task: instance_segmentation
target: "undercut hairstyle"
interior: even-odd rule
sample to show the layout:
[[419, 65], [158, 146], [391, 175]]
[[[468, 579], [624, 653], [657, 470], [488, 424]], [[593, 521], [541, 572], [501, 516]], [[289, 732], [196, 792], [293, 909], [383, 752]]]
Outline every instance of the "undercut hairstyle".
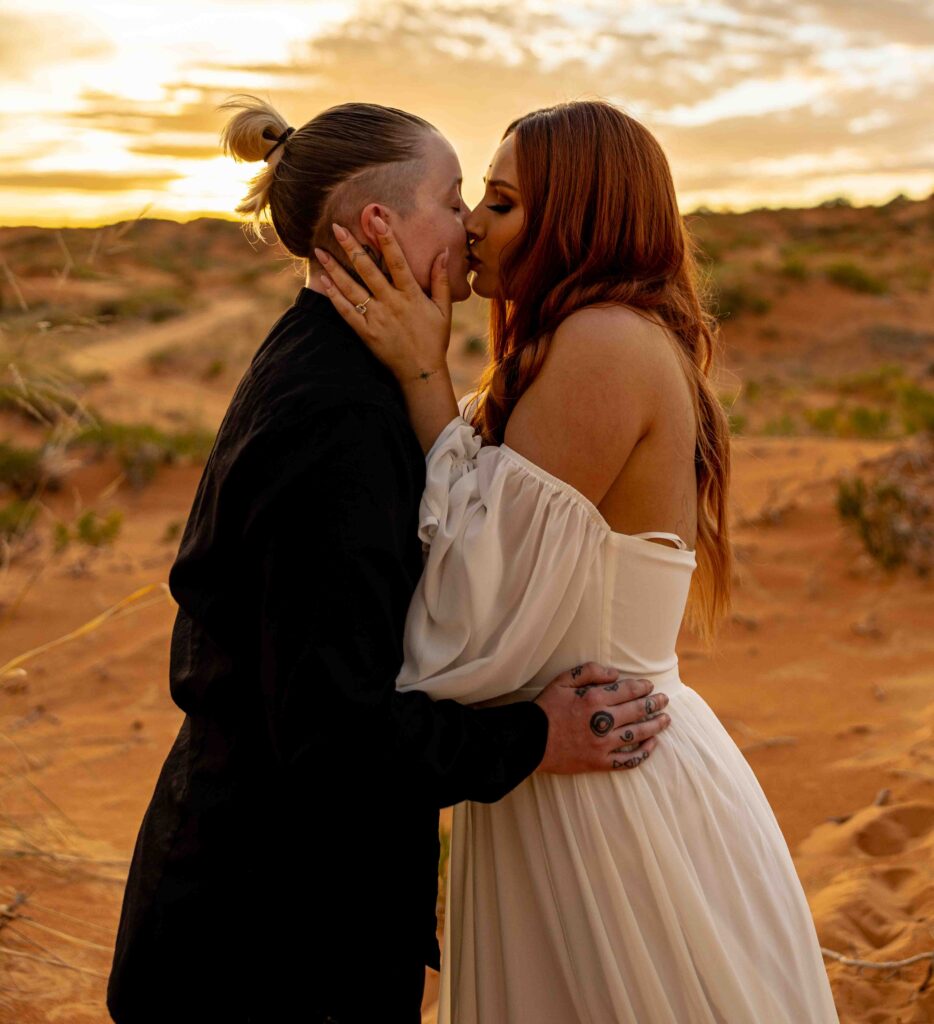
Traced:
[[238, 111], [228, 120], [220, 135], [224, 152], [239, 161], [252, 162], [267, 159], [267, 166], [252, 179], [247, 193], [235, 210], [248, 218], [246, 226], [255, 239], [263, 240], [263, 225], [270, 221], [281, 244], [294, 256], [316, 266], [314, 246], [330, 251], [359, 280], [342, 249], [334, 244], [331, 222], [352, 226], [367, 202], [380, 201], [404, 217], [415, 211], [417, 186], [425, 170], [424, 146], [430, 132], [438, 132], [434, 126], [417, 115], [393, 107], [361, 102], [348, 102], [324, 110], [276, 145], [289, 124], [269, 102], [248, 94], [236, 94], [217, 109]]

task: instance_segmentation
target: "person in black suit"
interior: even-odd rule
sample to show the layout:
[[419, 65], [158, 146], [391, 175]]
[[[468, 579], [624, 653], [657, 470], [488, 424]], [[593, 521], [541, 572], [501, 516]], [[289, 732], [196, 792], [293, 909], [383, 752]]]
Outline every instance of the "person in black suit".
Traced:
[[[617, 671], [593, 663], [570, 667], [535, 700], [482, 709], [396, 690], [406, 612], [424, 563], [417, 523], [426, 456], [411, 427], [400, 386], [315, 287], [309, 259], [306, 284], [260, 345], [233, 396], [205, 467], [168, 581], [178, 605], [170, 652], [170, 695], [186, 715], [162, 769], [137, 837], [124, 897], [106, 1000], [116, 1024], [265, 1024], [269, 1022], [417, 1024], [427, 965], [439, 968], [436, 917], [439, 809], [466, 799], [496, 802], [536, 769], [560, 772], [610, 770], [622, 727], [631, 726], [645, 749], [656, 743], [666, 719], [644, 718], [648, 681], [618, 679]], [[467, 252], [461, 216], [448, 201], [446, 222], [426, 198], [440, 175], [450, 171], [451, 146], [426, 121], [393, 108], [355, 102], [328, 109], [294, 133], [266, 103], [239, 96], [224, 106], [238, 109], [222, 136], [227, 150], [242, 158], [268, 160], [238, 212], [259, 216], [268, 207], [281, 243], [303, 259], [330, 234], [330, 222], [357, 223], [363, 203], [378, 194], [420, 274], [452, 237]], [[600, 736], [587, 723], [596, 711], [609, 711], [616, 728]], [[458, 278], [451, 260], [455, 298], [467, 297]], [[668, 701], [653, 693], [656, 712]]]

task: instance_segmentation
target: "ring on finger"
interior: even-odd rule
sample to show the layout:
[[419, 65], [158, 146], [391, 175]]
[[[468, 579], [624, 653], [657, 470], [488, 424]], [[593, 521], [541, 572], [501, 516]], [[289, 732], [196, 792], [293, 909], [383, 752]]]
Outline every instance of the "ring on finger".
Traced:
[[369, 295], [366, 300], [361, 303], [355, 304], [354, 309], [362, 315], [366, 316], [366, 307], [367, 303], [371, 300], [373, 296]]

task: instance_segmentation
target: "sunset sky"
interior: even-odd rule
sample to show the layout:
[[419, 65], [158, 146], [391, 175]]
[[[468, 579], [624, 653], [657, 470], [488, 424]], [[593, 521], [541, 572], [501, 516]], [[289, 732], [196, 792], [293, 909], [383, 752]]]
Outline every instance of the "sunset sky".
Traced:
[[2, 72], [0, 224], [80, 225], [112, 221], [140, 214], [187, 219], [202, 212], [230, 216], [256, 166], [238, 164], [221, 154], [217, 139], [224, 117], [214, 110], [231, 92], [251, 92], [269, 98], [296, 128], [335, 102], [370, 100], [410, 109], [436, 124], [458, 150], [465, 177], [464, 198], [473, 205], [482, 195], [481, 178], [504, 128], [517, 114], [561, 100], [599, 96], [616, 103], [651, 127], [668, 153], [682, 209], [807, 205], [842, 194], [858, 204], [885, 202], [899, 192], [918, 198], [934, 192], [934, 0], [704, 0], [558, 2], [554, 0], [352, 0], [240, 2], [236, 0], [82, 0], [31, 0], [26, 7], [0, 0], [0, 68]]

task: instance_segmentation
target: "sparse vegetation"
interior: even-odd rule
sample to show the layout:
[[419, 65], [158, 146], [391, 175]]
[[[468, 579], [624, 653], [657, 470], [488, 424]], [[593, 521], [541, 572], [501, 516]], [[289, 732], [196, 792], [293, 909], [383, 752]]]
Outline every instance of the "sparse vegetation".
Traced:
[[780, 268], [780, 272], [783, 277], [796, 281], [804, 281], [809, 279], [811, 275], [808, 267], [804, 260], [798, 257], [787, 257], [782, 264]]
[[757, 292], [746, 282], [738, 281], [730, 284], [719, 284], [716, 288], [716, 297], [717, 315], [722, 319], [730, 317], [735, 317], [747, 312], [762, 316], [771, 309], [772, 305], [770, 300]]
[[841, 480], [838, 485], [837, 510], [843, 519], [853, 524], [869, 554], [885, 568], [890, 570], [904, 564], [912, 565], [920, 576], [930, 573], [934, 548], [934, 525], [932, 499], [934, 491], [934, 448], [929, 436], [921, 447], [901, 449], [868, 475], [857, 475]]
[[862, 267], [850, 261], [838, 261], [827, 266], [824, 271], [828, 280], [841, 287], [855, 292], [876, 295], [886, 294], [888, 288], [887, 284], [879, 278], [872, 275]]
[[191, 304], [191, 290], [180, 288], [155, 288], [131, 292], [122, 298], [105, 300], [97, 305], [96, 314], [99, 318], [114, 319], [137, 318], [159, 323], [187, 312]]
[[463, 350], [465, 354], [473, 356], [480, 355], [485, 355], [487, 352], [487, 345], [485, 340], [480, 336], [471, 334], [466, 337], [463, 344]]
[[161, 539], [162, 543], [173, 543], [179, 540], [183, 531], [184, 523], [180, 520], [172, 520], [167, 524]]
[[213, 432], [202, 429], [192, 429], [171, 434], [150, 424], [129, 424], [102, 421], [83, 429], [73, 438], [72, 445], [90, 445], [98, 455], [114, 452], [132, 485], [140, 488], [153, 478], [159, 466], [183, 460], [203, 461], [210, 452], [214, 439]]
[[38, 508], [35, 502], [18, 499], [0, 507], [0, 539], [8, 542], [24, 534], [32, 526]]
[[880, 323], [871, 325], [864, 333], [873, 351], [903, 356], [922, 352], [934, 345], [934, 332], [914, 329], [895, 324]]
[[19, 447], [7, 442], [0, 442], [0, 492], [8, 490], [21, 497], [30, 497], [41, 484], [44, 475], [42, 449], [31, 449]]

